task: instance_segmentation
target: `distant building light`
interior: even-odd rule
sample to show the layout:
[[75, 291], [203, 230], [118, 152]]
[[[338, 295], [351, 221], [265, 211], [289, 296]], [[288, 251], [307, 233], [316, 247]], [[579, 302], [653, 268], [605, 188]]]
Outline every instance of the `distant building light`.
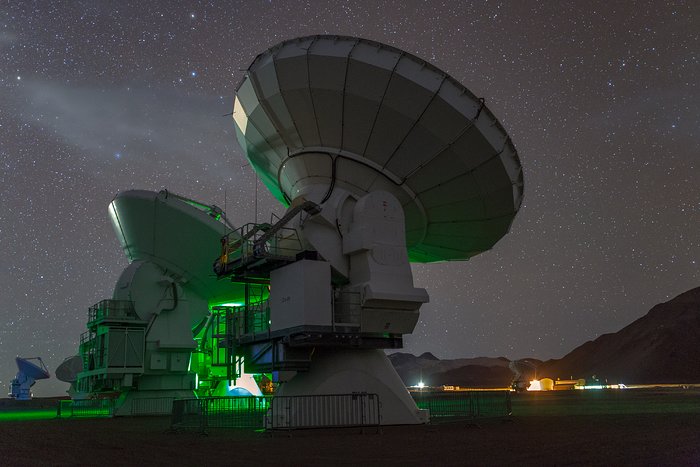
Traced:
[[528, 386], [527, 391], [540, 391], [542, 390], [540, 381], [536, 380], [531, 380], [530, 383], [529, 388]]
[[419, 384], [418, 382], [417, 386], [419, 389], [423, 389], [425, 386], [424, 382], [423, 381], [419, 381]]

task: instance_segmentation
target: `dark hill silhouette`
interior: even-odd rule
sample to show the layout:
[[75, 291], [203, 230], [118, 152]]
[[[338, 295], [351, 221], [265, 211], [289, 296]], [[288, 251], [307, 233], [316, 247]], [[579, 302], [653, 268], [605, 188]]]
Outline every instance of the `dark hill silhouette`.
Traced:
[[506, 366], [465, 365], [448, 371], [433, 374], [430, 378], [430, 386], [452, 385], [473, 388], [499, 388], [510, 387], [513, 380], [513, 372]]
[[682, 294], [667, 302], [655, 306], [644, 316], [617, 332], [602, 335], [593, 341], [588, 341], [560, 359], [546, 361], [537, 369], [538, 377], [545, 377], [567, 379], [572, 377], [590, 379], [594, 374], [602, 381], [612, 383], [700, 383], [700, 286]]
[[388, 356], [391, 362], [406, 385], [411, 386], [417, 385], [420, 380], [429, 386], [454, 385], [458, 386], [487, 388], [496, 387], [508, 387], [513, 380], [513, 373], [509, 367], [510, 361], [503, 357], [494, 358], [488, 357], [468, 358], [449, 360], [440, 360], [432, 354], [427, 352], [417, 357], [408, 353], [397, 352]]
[[429, 352], [425, 352], [418, 357], [419, 358], [421, 359], [434, 360], [436, 361], [440, 359], [438, 358], [431, 353]]

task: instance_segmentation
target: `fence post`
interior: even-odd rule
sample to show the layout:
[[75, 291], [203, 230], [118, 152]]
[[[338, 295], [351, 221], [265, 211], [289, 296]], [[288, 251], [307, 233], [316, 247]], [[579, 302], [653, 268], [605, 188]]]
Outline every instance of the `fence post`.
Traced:
[[200, 428], [202, 432], [206, 431], [208, 424], [208, 399], [198, 399], [199, 411], [201, 414], [201, 419]]
[[365, 398], [361, 396], [360, 399], [361, 420], [361, 422], [364, 426], [366, 424], [365, 413]]

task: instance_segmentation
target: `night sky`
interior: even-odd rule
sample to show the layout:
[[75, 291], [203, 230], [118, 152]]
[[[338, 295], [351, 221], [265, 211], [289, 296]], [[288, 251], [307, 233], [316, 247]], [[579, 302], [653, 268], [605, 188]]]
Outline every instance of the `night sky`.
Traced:
[[[646, 313], [650, 307], [700, 284], [700, 2], [643, 2], [587, 1], [437, 2], [325, 2], [261, 1], [239, 2], [1, 2], [0, 17], [0, 391], [5, 391], [16, 370], [13, 356], [42, 356], [52, 371], [66, 356], [75, 355], [90, 305], [110, 296], [117, 278], [127, 264], [107, 217], [107, 205], [118, 191], [136, 188], [171, 191], [224, 207], [235, 224], [254, 221], [257, 186], [259, 221], [283, 210], [264, 189], [246, 162], [236, 141], [231, 113], [235, 87], [255, 55], [283, 40], [312, 33], [360, 36], [392, 45], [426, 59], [450, 74], [485, 101], [504, 125], [519, 152], [525, 174], [525, 202], [509, 233], [491, 250], [466, 262], [414, 266], [415, 282], [431, 294], [414, 334], [404, 339], [409, 353], [429, 351], [442, 358], [489, 356], [554, 358], [601, 334], [616, 331]], [[58, 395], [68, 386], [55, 380], [36, 384], [35, 395]]]

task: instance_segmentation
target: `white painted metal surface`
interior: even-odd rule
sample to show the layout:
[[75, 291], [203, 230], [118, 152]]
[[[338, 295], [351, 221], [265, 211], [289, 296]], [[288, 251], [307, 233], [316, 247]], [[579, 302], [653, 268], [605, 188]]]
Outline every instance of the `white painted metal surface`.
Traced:
[[80, 354], [67, 358], [56, 368], [55, 373], [57, 379], [64, 382], [72, 383], [76, 381], [79, 373], [83, 370], [83, 362]]
[[114, 231], [129, 262], [141, 261], [153, 263], [173, 277], [186, 278], [188, 288], [194, 289], [197, 294], [207, 298], [210, 303], [224, 303], [234, 297], [243, 296], [243, 289], [228, 282], [218, 280], [212, 273], [212, 262], [220, 253], [220, 238], [230, 232], [230, 228], [205, 212], [185, 202], [181, 198], [166, 191], [156, 192], [144, 190], [129, 190], [118, 193], [109, 206], [109, 214]]
[[312, 261], [302, 260], [272, 271], [270, 275], [270, 330], [274, 331], [307, 325], [312, 326], [332, 326], [332, 315], [331, 308], [332, 302], [330, 286], [331, 276], [329, 263], [322, 261]]
[[368, 40], [338, 36], [310, 36], [286, 41], [259, 55], [252, 64], [237, 91], [233, 115], [239, 140], [253, 166], [268, 188], [285, 204], [300, 196], [314, 200], [338, 186], [359, 197], [375, 190], [389, 191], [399, 200], [405, 211], [407, 247], [411, 260], [421, 262], [466, 259], [490, 248], [507, 232], [521, 203], [523, 191], [522, 171], [516, 150], [502, 126], [483, 102], [450, 76], [417, 57], [392, 47]]
[[276, 395], [281, 396], [318, 395], [361, 393], [378, 394], [381, 406], [381, 425], [421, 424], [427, 422], [429, 414], [425, 411], [418, 408], [384, 352], [376, 349], [357, 349], [351, 352], [341, 349], [317, 348], [312, 364], [308, 372], [299, 373], [289, 381], [281, 384]]

